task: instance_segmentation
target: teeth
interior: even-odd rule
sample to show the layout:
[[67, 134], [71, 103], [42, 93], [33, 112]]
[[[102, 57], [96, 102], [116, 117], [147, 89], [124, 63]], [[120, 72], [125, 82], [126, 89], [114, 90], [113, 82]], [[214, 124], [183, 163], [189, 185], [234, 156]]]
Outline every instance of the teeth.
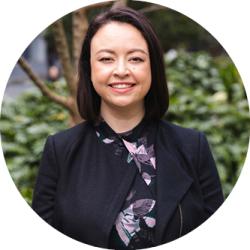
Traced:
[[121, 89], [126, 88], [128, 88], [132, 86], [131, 84], [115, 84], [117, 85], [112, 85], [113, 88]]

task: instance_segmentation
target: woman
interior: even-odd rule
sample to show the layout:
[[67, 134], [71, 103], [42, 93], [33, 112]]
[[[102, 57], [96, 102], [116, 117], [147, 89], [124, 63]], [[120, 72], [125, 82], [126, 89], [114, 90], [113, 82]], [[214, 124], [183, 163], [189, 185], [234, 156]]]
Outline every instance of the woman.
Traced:
[[137, 249], [155, 246], [171, 241], [191, 231], [205, 221], [223, 202], [221, 187], [214, 161], [205, 136], [201, 133], [174, 125], [161, 119], [168, 109], [168, 94], [163, 61], [163, 55], [157, 38], [148, 20], [141, 14], [129, 8], [117, 8], [98, 15], [90, 24], [83, 44], [79, 67], [79, 80], [77, 100], [79, 111], [85, 122], [63, 132], [48, 137], [44, 150], [33, 198], [33, 209], [46, 221], [63, 233], [82, 242], [99, 247], [119, 249]]

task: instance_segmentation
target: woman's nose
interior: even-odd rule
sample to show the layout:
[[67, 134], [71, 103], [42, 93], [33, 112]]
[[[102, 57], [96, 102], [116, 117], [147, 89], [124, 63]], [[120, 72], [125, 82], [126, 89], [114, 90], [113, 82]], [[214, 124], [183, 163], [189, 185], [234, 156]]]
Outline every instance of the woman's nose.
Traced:
[[128, 75], [129, 75], [129, 71], [128, 66], [126, 62], [127, 61], [121, 60], [119, 60], [119, 62], [118, 60], [114, 70], [114, 74], [115, 76], [124, 77]]

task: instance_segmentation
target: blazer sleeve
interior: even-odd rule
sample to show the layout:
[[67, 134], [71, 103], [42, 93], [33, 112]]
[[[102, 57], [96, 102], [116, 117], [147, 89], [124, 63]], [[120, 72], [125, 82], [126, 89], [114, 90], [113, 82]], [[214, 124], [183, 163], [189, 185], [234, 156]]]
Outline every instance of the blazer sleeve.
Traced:
[[43, 152], [38, 173], [34, 190], [33, 194], [32, 207], [35, 212], [47, 222], [52, 225], [53, 221], [53, 217], [55, 200], [57, 186], [58, 174], [58, 169], [55, 150], [54, 146], [53, 137], [49, 136], [46, 141]]
[[209, 215], [216, 211], [223, 202], [224, 200], [220, 181], [216, 166], [211, 152], [209, 146], [208, 142], [204, 134], [200, 132], [199, 147], [199, 160], [198, 165], [199, 181], [203, 198], [204, 204], [205, 202], [205, 207]]

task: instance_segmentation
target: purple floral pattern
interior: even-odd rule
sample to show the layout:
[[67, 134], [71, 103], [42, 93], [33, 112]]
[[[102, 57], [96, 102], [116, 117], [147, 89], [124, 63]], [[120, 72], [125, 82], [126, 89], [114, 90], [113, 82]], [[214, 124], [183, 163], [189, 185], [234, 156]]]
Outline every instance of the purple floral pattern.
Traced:
[[152, 210], [155, 205], [155, 201], [151, 199], [139, 199], [141, 200], [137, 200], [133, 203], [127, 208], [120, 212], [115, 223], [116, 231], [117, 229], [118, 234], [125, 245], [128, 246], [130, 242], [130, 241], [136, 233], [136, 232], [140, 231], [140, 220], [144, 220], [147, 226], [151, 228], [155, 227], [155, 218], [154, 218], [147, 216], [148, 213], [152, 211]]
[[[122, 208], [116, 219], [113, 230], [113, 234], [118, 241], [115, 247], [127, 249], [144, 248], [148, 244], [152, 247], [153, 235], [153, 230], [156, 224], [155, 213], [156, 208], [155, 191], [156, 161], [154, 151], [154, 146], [153, 142], [149, 143], [147, 134], [134, 141], [128, 140], [127, 136], [116, 136], [113, 134], [105, 137], [100, 128], [96, 133], [98, 137], [102, 142], [113, 146], [114, 154], [121, 155], [125, 152], [128, 155], [124, 158], [129, 165], [135, 164], [139, 171], [135, 181], [131, 188]], [[138, 246], [139, 241], [142, 247]], [[131, 136], [131, 131], [129, 133]]]

